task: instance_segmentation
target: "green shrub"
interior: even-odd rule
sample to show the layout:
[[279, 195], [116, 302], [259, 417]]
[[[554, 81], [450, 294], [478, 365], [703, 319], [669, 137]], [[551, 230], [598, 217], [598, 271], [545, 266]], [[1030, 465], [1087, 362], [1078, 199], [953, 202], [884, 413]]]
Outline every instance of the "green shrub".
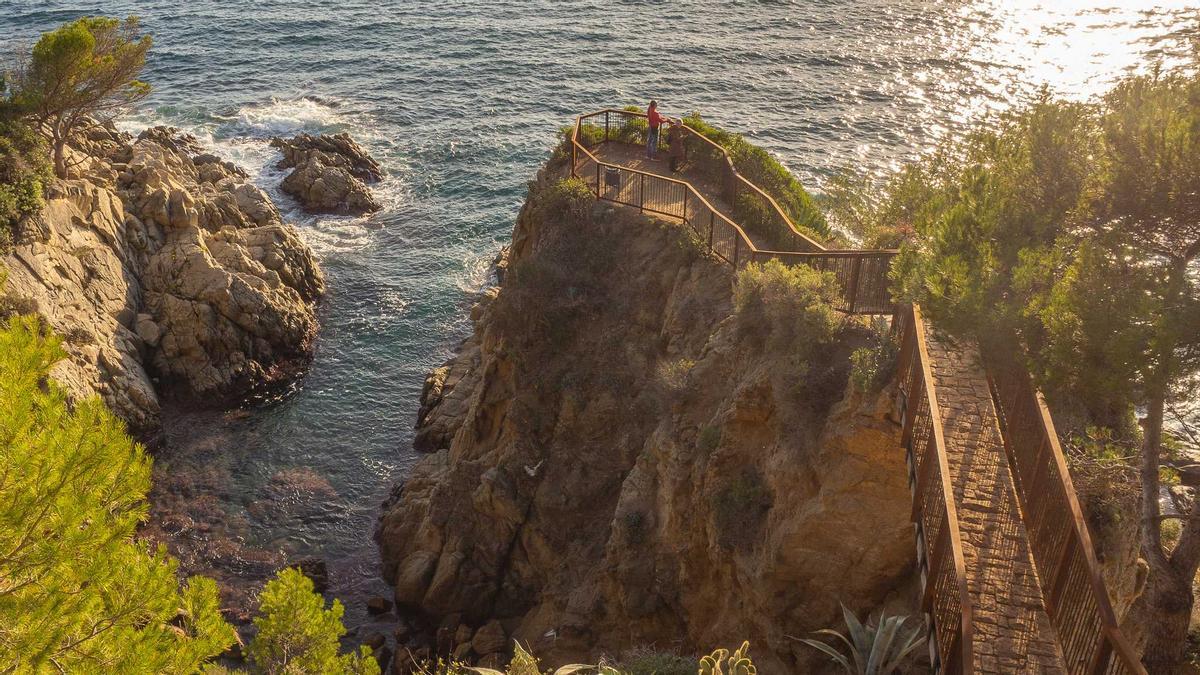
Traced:
[[773, 197], [784, 212], [798, 228], [808, 231], [814, 239], [820, 240], [829, 236], [830, 230], [824, 215], [815, 203], [812, 197], [791, 172], [765, 150], [749, 142], [740, 135], [719, 129], [705, 122], [697, 112], [683, 118], [686, 125], [724, 148], [728, 153], [738, 173]]
[[620, 671], [629, 675], [695, 675], [697, 671], [697, 665], [695, 660], [675, 653], [656, 651], [648, 649], [634, 650], [622, 660]]
[[628, 543], [632, 545], [640, 545], [645, 539], [647, 530], [645, 514], [639, 511], [629, 511], [623, 518], [625, 532]]
[[718, 492], [715, 499], [714, 516], [720, 545], [726, 549], [750, 550], [758, 540], [767, 515], [773, 503], [772, 495], [758, 472], [751, 468], [746, 468], [738, 475], [725, 483]]
[[586, 225], [591, 223], [591, 211], [596, 199], [588, 187], [580, 178], [568, 178], [557, 181], [547, 188], [531, 194], [534, 199], [534, 215], [541, 223], [559, 223], [572, 226]]
[[[863, 624], [843, 605], [842, 610], [849, 637], [831, 629], [819, 630], [816, 634], [833, 637], [842, 643], [836, 649], [827, 643], [814, 639], [791, 638], [818, 650], [828, 656], [846, 672], [852, 675], [889, 675], [901, 670], [910, 671], [904, 667], [910, 658], [925, 641], [925, 623], [917, 617], [915, 627], [908, 633], [902, 631], [910, 616], [888, 616], [883, 611], [876, 622]], [[840, 650], [843, 645], [846, 650], [845, 654]]]
[[276, 578], [266, 584], [260, 596], [259, 615], [253, 620], [258, 632], [248, 650], [250, 659], [262, 673], [314, 673], [379, 675], [380, 669], [369, 648], [364, 646], [361, 653], [339, 654], [339, 640], [347, 632], [341, 620], [345, 609], [336, 598], [330, 608], [326, 608], [322, 596], [314, 592], [313, 582], [298, 569], [289, 568], [280, 572]]
[[872, 327], [871, 345], [856, 349], [851, 355], [851, 380], [856, 389], [865, 392], [876, 391], [882, 388], [894, 374], [898, 352], [898, 347], [892, 337], [887, 322], [881, 319], [876, 319]]
[[719, 426], [707, 426], [702, 428], [698, 436], [697, 442], [697, 446], [700, 451], [706, 454], [710, 453], [719, 446], [722, 436], [722, 432]]
[[748, 656], [749, 642], [743, 642], [739, 648], [731, 654], [725, 649], [718, 649], [708, 656], [702, 658], [699, 665], [698, 675], [756, 675], [757, 671], [751, 660]]
[[39, 211], [43, 205], [44, 191], [52, 175], [45, 143], [30, 127], [17, 121], [0, 119], [0, 253], [10, 249], [17, 234], [17, 227], [22, 219]]
[[661, 383], [666, 390], [668, 394], [676, 394], [681, 392], [685, 389], [687, 376], [697, 363], [692, 359], [684, 358], [660, 362], [658, 369], [658, 376]]
[[795, 358], [797, 369], [803, 369], [815, 350], [833, 343], [844, 319], [833, 309], [839, 293], [836, 277], [830, 273], [818, 271], [805, 266], [787, 266], [775, 259], [762, 264], [751, 263], [738, 272], [734, 296], [738, 327], [742, 335], [760, 341], [769, 348], [789, 353]]

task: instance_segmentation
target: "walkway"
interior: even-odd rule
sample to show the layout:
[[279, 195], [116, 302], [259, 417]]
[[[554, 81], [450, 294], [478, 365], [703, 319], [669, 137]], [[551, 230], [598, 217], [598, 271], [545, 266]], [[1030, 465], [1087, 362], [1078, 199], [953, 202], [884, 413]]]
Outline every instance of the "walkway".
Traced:
[[937, 399], [940, 408], [966, 566], [967, 580], [974, 610], [976, 670], [981, 673], [1064, 673], [1063, 660], [1043, 601], [1038, 578], [1018, 504], [995, 408], [976, 343], [957, 343], [938, 337], [927, 325], [926, 334]]
[[[852, 313], [893, 315], [893, 328], [901, 343], [897, 372], [898, 398], [913, 495], [913, 517], [933, 661], [939, 673], [1095, 673], [1140, 675], [1145, 673], [1119, 630], [1049, 412], [1026, 371], [1016, 341], [984, 358], [976, 343], [942, 338], [925, 323], [916, 305], [896, 305], [889, 292], [888, 271], [895, 251], [828, 250], [799, 231], [770, 196], [740, 175], [723, 148], [689, 129], [689, 152], [701, 149], [681, 174], [671, 174], [667, 158], [649, 161], [637, 141], [645, 136], [644, 114], [609, 109], [578, 117], [572, 137], [571, 171], [599, 198], [682, 223], [707, 242], [709, 251], [734, 266], [772, 259], [834, 273], [841, 289], [839, 309]], [[781, 250], [768, 249], [747, 233], [757, 228], [774, 233]], [[729, 202], [734, 201], [754, 222], [738, 223]]]

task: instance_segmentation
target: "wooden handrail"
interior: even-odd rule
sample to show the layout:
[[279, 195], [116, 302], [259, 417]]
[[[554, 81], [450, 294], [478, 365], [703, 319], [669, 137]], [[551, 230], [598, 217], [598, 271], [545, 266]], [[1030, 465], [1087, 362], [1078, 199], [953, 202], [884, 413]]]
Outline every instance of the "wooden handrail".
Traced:
[[[1108, 594], [1049, 408], [1020, 359], [1019, 343], [1013, 334], [992, 342], [984, 361], [1001, 423], [1001, 429], [1033, 555], [1042, 584], [1047, 611], [1059, 636], [1069, 673], [1147, 673], [1121, 631]], [[1099, 631], [1086, 630], [1093, 622], [1098, 624]], [[1064, 593], [1068, 585], [1081, 592]], [[1081, 565], [1083, 574], [1073, 574]]]
[[[597, 197], [680, 219], [707, 243], [709, 250], [736, 267], [741, 264], [776, 259], [788, 264], [799, 264], [835, 273], [842, 288], [841, 310], [849, 313], [890, 314], [895, 311], [887, 289], [890, 261], [898, 251], [889, 249], [869, 250], [828, 250], [800, 233], [772, 199], [771, 208], [800, 239], [803, 250], [785, 251], [760, 249], [742, 226], [719, 210], [689, 182], [634, 168], [603, 161], [584, 144], [582, 135], [585, 122], [603, 116], [604, 124], [590, 123], [589, 129], [604, 129], [604, 143], [610, 136], [609, 117], [614, 114], [624, 117], [645, 118], [645, 114], [608, 108], [577, 116], [571, 135], [571, 175], [589, 180], [592, 165], [596, 168], [594, 193]], [[637, 178], [636, 203], [605, 195], [600, 173], [601, 168], [619, 170]], [[661, 203], [656, 207], [646, 205], [645, 192], [648, 187], [660, 189], [669, 185], [682, 191], [682, 202], [669, 205], [676, 208], [663, 210]], [[720, 156], [735, 179], [753, 188], [755, 193], [770, 198], [762, 190], [736, 173], [729, 155], [721, 146], [685, 126], [688, 131], [720, 151]], [[588, 176], [580, 176], [580, 166], [588, 166]], [[697, 211], [708, 223], [696, 222]]]
[[[966, 568], [942, 421], [925, 333], [924, 320], [918, 306], [909, 305], [897, 311], [892, 330], [902, 335], [898, 375], [901, 386], [903, 423], [902, 442], [907, 451], [913, 494], [913, 518], [921, 535], [917, 541], [925, 543], [926, 601], [924, 605], [932, 618], [943, 672], [973, 673], [973, 611], [967, 583]], [[943, 540], [949, 548], [953, 573], [952, 586], [958, 608], [949, 614], [939, 611], [937, 592], [944, 559], [935, 565], [932, 558]], [[924, 514], [930, 508], [942, 510], [941, 523], [935, 542], [931, 544], [924, 524], [931, 520]], [[938, 476], [937, 494], [940, 498], [937, 503], [928, 503], [922, 490], [935, 468]], [[923, 452], [919, 452], [913, 431], [918, 423], [928, 424], [930, 432]]]

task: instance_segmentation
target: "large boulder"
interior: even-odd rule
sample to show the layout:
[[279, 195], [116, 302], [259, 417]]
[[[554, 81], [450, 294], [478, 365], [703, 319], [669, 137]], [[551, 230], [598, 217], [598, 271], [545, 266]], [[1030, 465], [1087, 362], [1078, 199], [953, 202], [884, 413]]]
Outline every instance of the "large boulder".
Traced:
[[197, 139], [167, 127], [151, 127], [136, 139], [106, 127], [95, 127], [78, 145], [87, 155], [68, 149], [80, 176], [49, 185], [46, 207], [24, 226], [14, 251], [0, 262], [10, 272], [7, 293], [36, 308], [56, 332], [66, 336], [69, 357], [56, 367], [55, 376], [74, 397], [98, 394], [138, 431], [157, 427], [161, 385], [172, 382], [183, 393], [214, 400], [241, 395], [245, 389], [297, 372], [308, 356], [317, 323], [313, 305], [325, 291], [322, 275], [310, 250], [263, 191], [250, 183], [244, 170], [204, 151]]
[[366, 184], [378, 182], [382, 177], [382, 168], [348, 134], [314, 135], [303, 133], [291, 139], [273, 138], [272, 145], [280, 150], [283, 156], [277, 167], [294, 169], [280, 185], [285, 192], [295, 197], [311, 212], [361, 215], [379, 210], [380, 206]]

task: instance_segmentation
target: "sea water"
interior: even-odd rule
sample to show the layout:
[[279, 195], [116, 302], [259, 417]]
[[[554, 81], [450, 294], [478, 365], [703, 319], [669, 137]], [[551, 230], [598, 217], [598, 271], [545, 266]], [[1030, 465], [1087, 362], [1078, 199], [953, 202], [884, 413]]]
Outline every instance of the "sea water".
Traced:
[[[213, 574], [225, 585], [227, 602], [244, 615], [254, 591], [282, 560], [313, 554], [330, 562], [333, 593], [348, 604], [347, 622], [360, 632], [372, 629], [363, 602], [371, 594], [386, 594], [371, 534], [381, 501], [417, 460], [410, 441], [423, 378], [467, 334], [470, 299], [488, 280], [488, 263], [508, 236], [529, 180], [574, 114], [609, 106], [644, 105], [652, 96], [671, 115], [695, 112], [766, 147], [814, 190], [844, 168], [881, 176], [956, 134], [1033, 96], [1044, 85], [1064, 96], [1085, 100], [1151, 58], [1174, 62], [1196, 28], [1198, 1], [875, 0], [606, 2], [365, 0], [302, 2], [295, 0], [110, 0], [103, 2], [0, 0], [0, 49], [26, 48], [40, 32], [84, 14], [138, 15], [156, 40], [143, 76], [155, 87], [151, 99], [121, 125], [132, 132], [156, 123], [179, 126], [245, 168], [269, 191], [316, 252], [327, 275], [328, 295], [320, 307], [321, 328], [310, 373], [283, 396], [233, 411], [167, 410], [164, 446], [158, 452], [150, 532], [168, 541], [188, 571]], [[380, 160], [389, 175], [375, 190], [386, 208], [367, 218], [307, 217], [277, 187], [282, 177], [269, 138], [299, 132], [349, 132]]]

